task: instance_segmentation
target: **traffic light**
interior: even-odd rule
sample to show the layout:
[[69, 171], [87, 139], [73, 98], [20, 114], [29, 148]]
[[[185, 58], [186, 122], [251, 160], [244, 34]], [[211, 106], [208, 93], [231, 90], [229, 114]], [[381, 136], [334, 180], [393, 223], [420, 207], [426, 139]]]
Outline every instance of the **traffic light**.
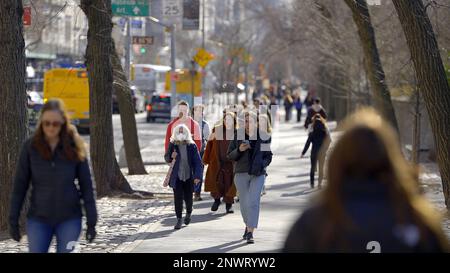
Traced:
[[141, 46], [140, 51], [141, 54], [145, 54], [147, 51], [145, 47], [143, 46]]

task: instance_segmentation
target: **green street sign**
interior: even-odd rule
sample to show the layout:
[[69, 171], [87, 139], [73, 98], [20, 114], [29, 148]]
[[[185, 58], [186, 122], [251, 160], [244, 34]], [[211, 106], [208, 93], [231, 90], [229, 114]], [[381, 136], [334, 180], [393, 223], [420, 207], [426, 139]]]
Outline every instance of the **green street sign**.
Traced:
[[112, 0], [112, 14], [118, 16], [129, 16], [144, 17], [149, 16], [149, 1], [147, 0]]

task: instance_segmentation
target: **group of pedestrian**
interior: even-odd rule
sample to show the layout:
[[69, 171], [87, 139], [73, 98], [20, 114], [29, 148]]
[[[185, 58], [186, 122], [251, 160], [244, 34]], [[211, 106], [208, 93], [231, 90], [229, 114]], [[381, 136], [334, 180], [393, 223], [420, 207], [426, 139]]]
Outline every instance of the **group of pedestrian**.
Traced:
[[[343, 122], [343, 134], [337, 142], [330, 156], [327, 170], [327, 185], [319, 194], [319, 198], [309, 206], [291, 229], [284, 247], [284, 252], [366, 252], [374, 249], [383, 252], [448, 252], [448, 241], [442, 230], [440, 219], [419, 189], [418, 172], [403, 157], [395, 130], [374, 111], [366, 109], [357, 112]], [[204, 116], [202, 106], [195, 106], [191, 111], [195, 118], [189, 117], [189, 104], [183, 101], [178, 104], [178, 115], [167, 127], [164, 159], [172, 165], [164, 184], [173, 188], [176, 220], [175, 230], [191, 223], [194, 199], [199, 200], [204, 170], [207, 166], [204, 182], [205, 189], [214, 199], [211, 210], [216, 212], [223, 201], [226, 213], [233, 213], [234, 196], [239, 192], [241, 213], [244, 227], [243, 239], [249, 244], [254, 243], [254, 231], [258, 227], [261, 195], [267, 177], [267, 168], [272, 162], [271, 141], [271, 115], [252, 109], [229, 107], [224, 110], [220, 121], [210, 130]], [[21, 150], [14, 181], [9, 214], [9, 231], [13, 240], [20, 241], [22, 233], [20, 217], [27, 193], [31, 189], [28, 213], [25, 222], [30, 252], [48, 252], [52, 239], [56, 237], [56, 252], [72, 252], [81, 234], [83, 210], [86, 217], [86, 241], [91, 242], [96, 238], [97, 210], [85, 144], [72, 124], [61, 100], [50, 99], [43, 106], [36, 131], [24, 144]], [[320, 99], [314, 98], [308, 112], [304, 127], [308, 129], [308, 139], [302, 154], [304, 156], [312, 143], [310, 181], [313, 188], [315, 168], [319, 167], [319, 187], [322, 186], [324, 159], [331, 138], [326, 123], [327, 114], [320, 104]], [[187, 206], [183, 222], [183, 205]]]
[[[199, 122], [205, 123], [203, 116], [203, 109], [194, 107], [194, 114], [202, 117], [193, 119], [186, 115], [187, 102], [181, 101], [178, 105], [179, 116], [170, 123], [167, 129], [165, 161], [171, 165], [165, 185], [173, 188], [176, 214], [177, 220], [174, 229], [180, 229], [183, 223], [182, 219], [183, 201], [186, 206], [185, 225], [190, 224], [193, 208], [192, 195], [194, 188], [201, 183], [203, 174], [203, 166], [207, 166], [205, 181], [205, 191], [210, 193], [214, 200], [210, 211], [217, 211], [223, 202], [225, 206], [226, 213], [235, 213], [232, 208], [237, 191], [239, 192], [240, 208], [245, 227], [243, 238], [248, 243], [254, 243], [253, 234], [258, 225], [260, 206], [260, 199], [267, 174], [266, 170], [272, 159], [272, 153], [270, 149], [271, 135], [271, 126], [270, 119], [267, 114], [261, 113], [255, 109], [246, 109], [237, 105], [224, 109], [221, 119], [213, 128], [206, 141], [200, 136], [190, 133], [194, 131], [209, 132], [209, 130], [199, 130]], [[196, 137], [202, 141], [200, 150], [195, 142]], [[191, 125], [190, 129], [186, 124]]]

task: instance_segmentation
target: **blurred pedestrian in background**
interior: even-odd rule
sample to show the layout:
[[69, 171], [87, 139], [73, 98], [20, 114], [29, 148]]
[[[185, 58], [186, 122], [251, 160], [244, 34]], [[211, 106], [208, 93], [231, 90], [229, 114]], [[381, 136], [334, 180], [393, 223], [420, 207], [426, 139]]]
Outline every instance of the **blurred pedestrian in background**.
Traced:
[[325, 110], [321, 104], [321, 102], [320, 98], [315, 98], [311, 107], [308, 109], [307, 116], [305, 120], [305, 124], [304, 125], [305, 129], [311, 130], [310, 126], [312, 122], [312, 118], [317, 114], [321, 114], [320, 115], [323, 119], [327, 119], [328, 118], [327, 114]]
[[325, 120], [319, 115], [321, 114], [316, 114], [313, 118], [312, 128], [312, 132], [308, 136], [308, 138], [303, 150], [301, 157], [304, 157], [310, 146], [312, 143], [311, 159], [310, 180], [310, 184], [311, 188], [314, 188], [314, 180], [315, 172], [318, 166], [319, 171], [318, 184], [319, 189], [321, 188], [323, 177], [323, 173], [326, 155], [326, 153], [330, 144], [331, 140], [330, 134]]
[[301, 120], [301, 118], [302, 112], [303, 104], [301, 100], [300, 94], [299, 92], [295, 92], [294, 95], [293, 100], [294, 98], [294, 105], [296, 109], [297, 117], [297, 122], [298, 124]]
[[331, 152], [328, 166], [327, 185], [317, 201], [312, 204], [294, 225], [286, 239], [285, 252], [438, 252], [448, 251], [448, 243], [441, 226], [441, 220], [425, 197], [420, 194], [417, 170], [404, 159], [395, 130], [372, 109], [363, 109], [350, 116], [344, 123], [344, 132]]
[[285, 121], [287, 122], [291, 120], [292, 108], [294, 104], [294, 101], [289, 91], [286, 91], [286, 93], [284, 97], [284, 101], [285, 115]]
[[[192, 114], [194, 118], [194, 120], [198, 123], [200, 127], [201, 136], [202, 142], [201, 140], [200, 156], [202, 159], [205, 149], [206, 149], [206, 145], [209, 138], [210, 132], [210, 127], [204, 116], [204, 110], [205, 106], [203, 105], [197, 105], [193, 107]], [[203, 182], [203, 175], [200, 183], [194, 185], [194, 201], [202, 201], [201, 195], [201, 191]], [[203, 173], [203, 169], [204, 169], [202, 164], [202, 175]]]

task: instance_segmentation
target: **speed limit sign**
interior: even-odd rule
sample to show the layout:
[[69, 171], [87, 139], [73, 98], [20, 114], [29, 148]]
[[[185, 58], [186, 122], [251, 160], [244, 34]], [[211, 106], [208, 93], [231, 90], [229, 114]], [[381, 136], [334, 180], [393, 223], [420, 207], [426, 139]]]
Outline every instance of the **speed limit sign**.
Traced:
[[163, 14], [164, 20], [168, 23], [175, 24], [180, 23], [182, 18], [183, 10], [182, 0], [163, 0]]

